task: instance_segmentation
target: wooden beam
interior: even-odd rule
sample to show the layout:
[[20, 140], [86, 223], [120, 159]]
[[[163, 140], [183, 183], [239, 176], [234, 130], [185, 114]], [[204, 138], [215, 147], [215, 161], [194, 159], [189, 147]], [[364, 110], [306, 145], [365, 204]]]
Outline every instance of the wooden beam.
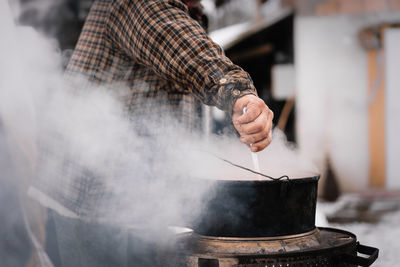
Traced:
[[370, 155], [369, 174], [369, 183], [371, 187], [380, 188], [385, 187], [386, 165], [385, 153], [386, 149], [385, 138], [385, 83], [384, 66], [383, 57], [379, 55], [383, 51], [375, 50], [368, 50], [367, 55], [368, 59], [369, 99], [369, 146]]

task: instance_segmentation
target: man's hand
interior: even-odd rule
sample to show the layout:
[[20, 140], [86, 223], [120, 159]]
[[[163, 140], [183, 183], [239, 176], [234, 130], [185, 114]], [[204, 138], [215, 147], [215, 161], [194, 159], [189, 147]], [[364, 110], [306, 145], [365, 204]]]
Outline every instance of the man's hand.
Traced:
[[[264, 102], [263, 100], [254, 95], [246, 95], [240, 98], [234, 103], [232, 120], [236, 129], [239, 133], [241, 142], [250, 146], [252, 152], [257, 152], [262, 150], [270, 144], [272, 140], [272, 125], [273, 113]], [[244, 114], [243, 110], [246, 106], [246, 111]]]

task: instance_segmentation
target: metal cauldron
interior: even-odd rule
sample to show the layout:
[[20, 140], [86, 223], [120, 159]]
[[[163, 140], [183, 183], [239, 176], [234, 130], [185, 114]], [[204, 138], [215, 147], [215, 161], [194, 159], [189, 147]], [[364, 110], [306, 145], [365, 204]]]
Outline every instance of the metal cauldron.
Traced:
[[195, 233], [207, 236], [234, 237], [267, 237], [289, 235], [297, 234], [307, 232], [315, 229], [315, 221], [317, 190], [319, 176], [294, 179], [266, 180], [261, 181], [255, 180], [248, 181], [226, 180], [219, 180], [213, 183], [216, 190], [208, 196], [207, 203], [200, 217], [193, 223], [192, 227]]

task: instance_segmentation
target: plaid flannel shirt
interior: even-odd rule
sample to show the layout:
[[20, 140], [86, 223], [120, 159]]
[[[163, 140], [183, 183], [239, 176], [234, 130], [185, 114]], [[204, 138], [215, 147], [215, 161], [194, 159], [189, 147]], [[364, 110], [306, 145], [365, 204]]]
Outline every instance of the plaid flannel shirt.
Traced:
[[[114, 84], [124, 82], [130, 89], [129, 94], [120, 97], [129, 110], [136, 115], [158, 112], [160, 106], [167, 105], [181, 122], [194, 129], [199, 120], [197, 114], [199, 102], [215, 106], [230, 113], [237, 98], [247, 94], [257, 94], [249, 75], [225, 56], [223, 50], [209, 38], [200, 24], [189, 16], [188, 1], [176, 0], [97, 0], [92, 6], [74, 52], [67, 68], [67, 75], [84, 74], [91, 81], [109, 85], [112, 89]], [[38, 188], [72, 213], [82, 217], [93, 217], [93, 211], [96, 201], [87, 199], [105, 196], [101, 186], [95, 183], [95, 178], [84, 178], [59, 185], [59, 192], [54, 192], [54, 188], [48, 192], [38, 185]], [[77, 177], [82, 177], [81, 171], [75, 166]]]
[[[75, 73], [86, 74], [91, 80], [110, 84], [123, 81], [131, 88], [130, 95], [124, 97], [124, 101], [131, 111], [144, 110], [142, 106], [150, 98], [158, 96], [175, 109], [179, 109], [181, 101], [191, 104], [200, 101], [207, 105], [212, 105], [224, 110], [230, 112], [236, 99], [242, 95], [256, 92], [251, 79], [249, 75], [225, 56], [221, 48], [210, 39], [199, 23], [190, 17], [187, 6], [180, 0], [99, 0], [94, 3], [87, 19], [76, 48], [67, 69], [69, 73]], [[178, 111], [180, 116], [191, 116], [188, 110]]]

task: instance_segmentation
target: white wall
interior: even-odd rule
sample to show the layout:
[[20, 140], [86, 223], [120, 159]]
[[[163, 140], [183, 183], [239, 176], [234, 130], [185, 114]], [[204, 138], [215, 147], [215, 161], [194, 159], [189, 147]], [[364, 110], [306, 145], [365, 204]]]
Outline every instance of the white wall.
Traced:
[[368, 83], [366, 53], [359, 44], [357, 36], [360, 29], [380, 22], [394, 20], [400, 17], [398, 13], [389, 14], [348, 16], [350, 15], [339, 15], [327, 17], [298, 17], [295, 22], [295, 60], [297, 79], [297, 129], [299, 146], [302, 153], [313, 160], [323, 170], [325, 156], [328, 152], [341, 187], [345, 191], [358, 191], [368, 188], [368, 168], [369, 160], [368, 137]]
[[399, 139], [400, 131], [400, 106], [399, 102], [400, 98], [400, 29], [389, 29], [385, 30], [384, 38], [385, 42], [385, 60], [386, 78], [385, 82], [386, 86], [385, 102], [386, 134], [386, 173], [387, 189], [400, 189], [400, 143]]

